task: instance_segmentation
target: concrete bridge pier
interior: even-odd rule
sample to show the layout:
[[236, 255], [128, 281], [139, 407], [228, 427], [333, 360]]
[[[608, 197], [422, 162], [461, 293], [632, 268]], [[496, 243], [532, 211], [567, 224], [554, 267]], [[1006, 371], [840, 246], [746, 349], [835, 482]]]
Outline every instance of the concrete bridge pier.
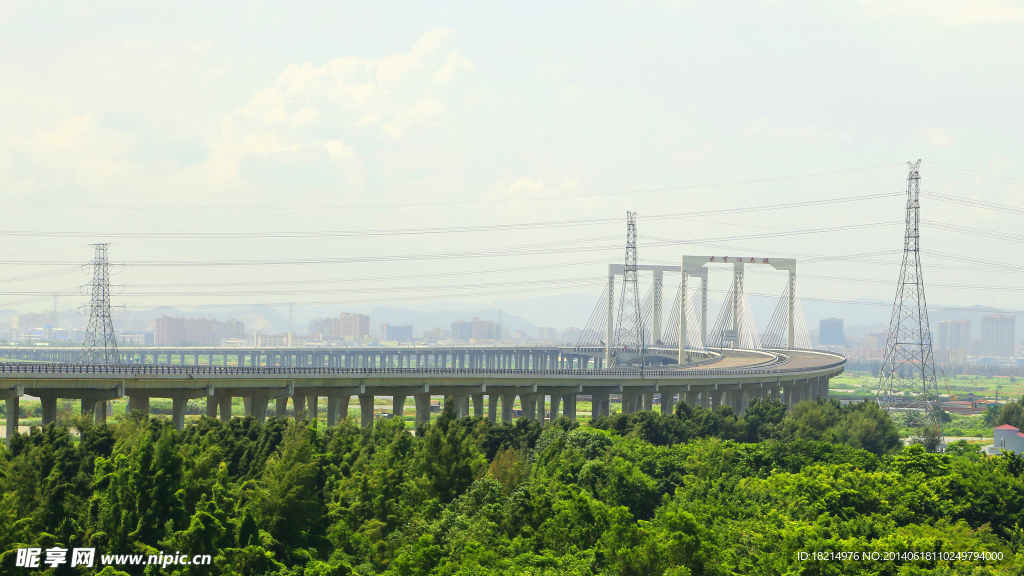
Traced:
[[347, 394], [339, 396], [339, 401], [336, 419], [347, 420], [349, 415], [350, 403], [351, 395]]
[[49, 424], [55, 422], [57, 413], [57, 396], [40, 396], [42, 412], [42, 425], [44, 426]]
[[18, 422], [20, 407], [20, 398], [24, 393], [24, 387], [19, 385], [9, 389], [0, 390], [0, 398], [5, 399], [6, 409], [6, 440], [8, 446], [13, 436], [18, 430]]
[[220, 420], [223, 422], [229, 422], [232, 417], [232, 396], [224, 394], [218, 398], [219, 412]]
[[150, 412], [150, 400], [148, 396], [129, 395], [128, 400], [128, 412], [130, 413], [134, 411], [142, 411], [148, 416]]
[[[404, 416], [406, 397], [405, 395], [397, 395], [397, 394], [393, 396], [393, 416], [399, 419], [404, 421]], [[481, 405], [482, 403], [482, 395], [481, 397]]]
[[361, 426], [364, 428], [368, 428], [373, 425], [374, 413], [374, 396], [371, 394], [358, 394], [361, 412]]
[[492, 424], [497, 422], [499, 396], [493, 393], [488, 395], [488, 419]]
[[174, 397], [172, 400], [172, 420], [174, 425], [177, 430], [181, 430], [184, 428], [185, 420], [185, 414], [189, 398], [185, 397]]
[[286, 416], [287, 411], [288, 397], [287, 396], [283, 397], [276, 398], [275, 416], [282, 418]]
[[305, 404], [308, 417], [311, 422], [316, 420], [318, 417], [317, 409], [318, 411], [318, 403], [319, 397], [315, 395], [306, 396], [306, 400]]
[[512, 421], [513, 407], [515, 398], [515, 394], [506, 393], [501, 395], [501, 419], [502, 423], [510, 422]]
[[[106, 419], [105, 402], [117, 398], [124, 397], [124, 384], [120, 381], [98, 383], [96, 388], [46, 388], [24, 387], [24, 394], [40, 398], [43, 410], [43, 425], [55, 422], [57, 413], [57, 399], [62, 398], [69, 398], [81, 400], [84, 415], [93, 412], [95, 423], [103, 423]], [[102, 409], [98, 410], [98, 406], [100, 402], [104, 403]]]
[[332, 427], [336, 425], [339, 419], [343, 420], [347, 419], [349, 410], [350, 400], [350, 395], [346, 394], [340, 395], [331, 395], [327, 396], [327, 411], [326, 418], [328, 427]]
[[653, 402], [654, 398], [654, 392], [650, 392], [643, 395], [644, 410], [650, 411], [654, 410]]
[[416, 418], [415, 422], [417, 426], [423, 424], [429, 423], [430, 417], [430, 393], [421, 393], [414, 396], [416, 404]]
[[738, 385], [737, 387], [729, 391], [729, 404], [737, 416], [742, 414], [743, 406], [743, 391]]
[[556, 420], [559, 416], [559, 408], [561, 397], [556, 394], [552, 394], [550, 398], [550, 411], [548, 415], [550, 420]]
[[524, 416], [526, 416], [528, 420], [536, 421], [537, 407], [537, 401], [536, 394], [526, 394], [520, 396], [523, 409]]
[[610, 409], [610, 394], [605, 393], [603, 394], [598, 394], [592, 395], [592, 418], [599, 416], [605, 416], [609, 415]]
[[726, 390], [709, 389], [707, 392], [708, 400], [708, 404], [707, 408], [712, 410], [716, 408], [720, 405], [722, 401], [722, 397]]
[[477, 394], [473, 394], [471, 395], [473, 406], [473, 415], [476, 417], [484, 417], [484, 393], [479, 393]]
[[563, 410], [563, 415], [568, 418], [574, 421], [576, 420], [576, 393], [572, 393], [562, 396]]
[[663, 387], [661, 390], [660, 407], [661, 414], [665, 416], [674, 414], [676, 404], [677, 404], [676, 396], [679, 395], [679, 400], [684, 401], [687, 399], [685, 395], [690, 394], [684, 390], [686, 389], [668, 388]]

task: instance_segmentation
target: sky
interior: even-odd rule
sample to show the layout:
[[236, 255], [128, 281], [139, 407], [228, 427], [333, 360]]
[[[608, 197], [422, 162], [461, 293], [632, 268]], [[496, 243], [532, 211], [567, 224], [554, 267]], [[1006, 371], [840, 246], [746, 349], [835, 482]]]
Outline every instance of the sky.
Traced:
[[[576, 296], [587, 305], [537, 308], [537, 325], [578, 326], [601, 292], [608, 265], [624, 258], [626, 210], [637, 211], [640, 262], [675, 265], [684, 254], [797, 258], [799, 294], [810, 301], [892, 300], [901, 260], [907, 161], [921, 159], [922, 254], [929, 304], [1023, 310], [1019, 225], [1024, 214], [1023, 113], [1024, 2], [935, 0], [691, 2], [136, 2], [95, 0], [0, 3], [0, 292], [0, 309], [35, 311], [83, 306], [93, 243], [110, 242], [115, 304], [132, 311], [163, 305], [198, 311], [259, 304], [295, 307], [296, 317], [382, 305], [430, 307], [447, 302], [479, 304]], [[785, 274], [752, 268], [746, 287], [751, 294], [782, 294]], [[728, 267], [711, 274], [712, 296], [721, 299], [729, 281]]]

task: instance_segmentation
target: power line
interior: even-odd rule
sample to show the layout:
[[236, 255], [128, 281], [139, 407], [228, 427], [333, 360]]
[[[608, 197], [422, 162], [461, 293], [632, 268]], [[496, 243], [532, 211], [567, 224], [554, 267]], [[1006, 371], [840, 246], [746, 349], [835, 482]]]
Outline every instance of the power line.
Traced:
[[[290, 210], [333, 209], [348, 210], [361, 209], [423, 207], [438, 206], [493, 204], [525, 202], [554, 201], [609, 197], [706, 189], [781, 181], [871, 170], [897, 166], [901, 164], [884, 164], [857, 168], [817, 172], [786, 176], [762, 178], [707, 184], [641, 189], [624, 191], [558, 196], [532, 197], [521, 197], [481, 200], [461, 200], [434, 202], [392, 203], [339, 205], [305, 205], [267, 206], [263, 205], [247, 206], [202, 206], [202, 210]], [[52, 209], [101, 209], [162, 210], [194, 210], [200, 207], [179, 205], [159, 206], [111, 204], [52, 204], [7, 202], [0, 205], [10, 207], [34, 207]]]
[[[492, 257], [523, 256], [616, 250], [614, 245], [594, 245], [595, 242], [609, 240], [608, 236], [583, 239], [459, 252], [411, 254], [403, 255], [259, 260], [179, 261], [130, 261], [123, 263], [128, 266], [191, 267], [277, 266], [288, 265], [345, 264]], [[870, 223], [809, 229], [787, 230], [713, 238], [708, 241], [723, 241], [824, 233], [896, 225], [895, 221]], [[654, 238], [655, 242], [645, 245], [651, 247], [670, 246], [695, 243], [693, 239], [676, 239]], [[0, 261], [0, 265], [66, 265], [66, 262]]]
[[922, 192], [924, 196], [941, 201], [978, 208], [1019, 215], [1024, 215], [1024, 208], [972, 199], [961, 198], [935, 192]]
[[949, 173], [986, 179], [1008, 184], [1020, 185], [1024, 185], [1024, 180], [983, 172], [926, 161], [924, 162], [930, 165], [936, 170]]
[[[0, 236], [25, 237], [93, 238], [98, 237], [125, 239], [187, 239], [226, 240], [237, 243], [239, 239], [252, 239], [264, 241], [298, 240], [334, 238], [391, 237], [411, 235], [430, 235], [460, 233], [495, 232], [518, 230], [604, 225], [616, 223], [617, 218], [595, 218], [589, 219], [467, 226], [402, 229], [373, 229], [338, 231], [235, 233], [237, 232], [80, 232], [57, 231], [53, 232], [16, 230], [0, 231]], [[813, 200], [754, 206], [728, 208], [652, 215], [645, 220], [691, 219], [703, 216], [788, 209], [835, 204], [894, 197], [900, 193], [882, 193], [820, 200]]]

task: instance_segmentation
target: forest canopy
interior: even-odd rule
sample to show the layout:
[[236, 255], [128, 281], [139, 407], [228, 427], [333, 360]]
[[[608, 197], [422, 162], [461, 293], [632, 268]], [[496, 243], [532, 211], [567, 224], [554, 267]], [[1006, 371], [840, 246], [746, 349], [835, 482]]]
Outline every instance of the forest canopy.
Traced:
[[[603, 417], [580, 424], [563, 418], [542, 425], [525, 419], [496, 425], [482, 418], [458, 418], [449, 412], [413, 432], [400, 420], [381, 420], [364, 430], [347, 421], [326, 430], [302, 420], [236, 418], [227, 423], [204, 418], [178, 432], [168, 420], [135, 414], [101, 426], [81, 418], [67, 428], [53, 424], [13, 438], [0, 459], [0, 567], [13, 574], [16, 548], [95, 547], [98, 552], [211, 554], [213, 563], [203, 566], [105, 568], [102, 574], [450, 575], [525, 574], [548, 575], [886, 574], [1020, 574], [1023, 568], [1024, 460], [1011, 454], [988, 458], [963, 442], [941, 455], [902, 445], [888, 414], [872, 402], [846, 405], [823, 400], [802, 403], [789, 412], [779, 402], [755, 402], [741, 417], [725, 406], [712, 411], [680, 403], [672, 415], [648, 412]], [[931, 552], [933, 556], [889, 561], [819, 559], [813, 552]], [[989, 552], [987, 559], [940, 560], [938, 552]], [[37, 569], [35, 573], [81, 573], [66, 567]]]

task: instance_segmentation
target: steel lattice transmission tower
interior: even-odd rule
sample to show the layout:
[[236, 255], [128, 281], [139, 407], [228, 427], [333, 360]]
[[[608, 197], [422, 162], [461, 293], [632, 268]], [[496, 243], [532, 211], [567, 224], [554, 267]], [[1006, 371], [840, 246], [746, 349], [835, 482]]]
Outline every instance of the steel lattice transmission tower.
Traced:
[[627, 242], [623, 280], [623, 288], [621, 293], [615, 342], [618, 346], [616, 354], [616, 364], [630, 363], [633, 359], [638, 359], [641, 367], [643, 366], [646, 348], [644, 340], [645, 334], [643, 323], [642, 304], [639, 295], [637, 264], [637, 247], [636, 212], [627, 212]]
[[[941, 435], [941, 420], [937, 411], [938, 391], [920, 255], [920, 239], [919, 235], [920, 213], [919, 193], [920, 183], [919, 161], [908, 163], [910, 168], [907, 189], [905, 244], [902, 264], [876, 398], [879, 403], [891, 410], [897, 402], [900, 408], [922, 413], [921, 425], [938, 427]], [[910, 401], [898, 401], [900, 395], [910, 395]]]
[[89, 285], [91, 289], [90, 316], [81, 358], [81, 363], [106, 364], [116, 364], [120, 362], [115, 333], [112, 325], [110, 299], [108, 244], [92, 244], [95, 250], [94, 260], [88, 265], [93, 267], [93, 278]]

